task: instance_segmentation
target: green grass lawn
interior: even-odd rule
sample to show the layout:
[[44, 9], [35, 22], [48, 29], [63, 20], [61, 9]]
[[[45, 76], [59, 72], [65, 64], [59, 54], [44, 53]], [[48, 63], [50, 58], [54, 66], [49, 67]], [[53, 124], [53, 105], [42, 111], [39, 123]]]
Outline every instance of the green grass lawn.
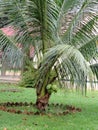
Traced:
[[[50, 115], [52, 116], [44, 115], [43, 116], [37, 115], [29, 115], [31, 116], [20, 114], [14, 114], [1, 111], [0, 112], [0, 130], [98, 130], [98, 91], [88, 92], [86, 96], [86, 97], [81, 95], [81, 93], [72, 92], [72, 91], [59, 90], [59, 92], [55, 94], [52, 95], [50, 101], [52, 103], [61, 103], [66, 104], [73, 105], [82, 109], [82, 112], [78, 112], [76, 113], [70, 114], [63, 116], [56, 116]], [[36, 98], [35, 91], [34, 89], [18, 88], [17, 89], [20, 91], [16, 92], [12, 92], [8, 91], [8, 89], [8, 88], [11, 89], [16, 87], [12, 87], [12, 85], [6, 85], [2, 84], [1, 86], [0, 84], [0, 102], [13, 102], [11, 101], [18, 102], [31, 102], [31, 101], [35, 102]], [[6, 90], [7, 90], [7, 91], [3, 91]]]

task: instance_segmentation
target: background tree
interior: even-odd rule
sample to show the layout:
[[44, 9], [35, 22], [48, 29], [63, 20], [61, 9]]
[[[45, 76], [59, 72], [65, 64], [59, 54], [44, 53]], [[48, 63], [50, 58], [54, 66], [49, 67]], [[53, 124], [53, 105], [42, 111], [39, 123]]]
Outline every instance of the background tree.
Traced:
[[[0, 7], [1, 5], [0, 11], [7, 12], [9, 22], [8, 23], [15, 28], [16, 34], [14, 38], [10, 39], [1, 32], [0, 33], [0, 45], [1, 49], [6, 44], [5, 53], [6, 54], [10, 52], [12, 61], [18, 63], [24, 59], [28, 60], [29, 50], [31, 45], [35, 48], [36, 63], [36, 67], [37, 71], [35, 73], [36, 77], [35, 84], [37, 95], [36, 105], [39, 110], [45, 110], [52, 92], [56, 92], [57, 91], [55, 86], [51, 85], [55, 80], [62, 81], [60, 80], [66, 78], [73, 82], [84, 87], [87, 75], [91, 79], [92, 72], [87, 61], [89, 61], [95, 56], [97, 52], [96, 41], [98, 37], [94, 32], [97, 31], [98, 23], [98, 16], [96, 13], [96, 9], [91, 7], [98, 4], [98, 1], [85, 0], [80, 2], [79, 0], [66, 0], [62, 1], [48, 0], [8, 0], [10, 1], [4, 0], [0, 0]], [[73, 14], [70, 22], [64, 22], [64, 17], [67, 21], [68, 16]], [[20, 49], [18, 44], [22, 44], [23, 49]], [[64, 30], [62, 34], [62, 25], [64, 25]]]

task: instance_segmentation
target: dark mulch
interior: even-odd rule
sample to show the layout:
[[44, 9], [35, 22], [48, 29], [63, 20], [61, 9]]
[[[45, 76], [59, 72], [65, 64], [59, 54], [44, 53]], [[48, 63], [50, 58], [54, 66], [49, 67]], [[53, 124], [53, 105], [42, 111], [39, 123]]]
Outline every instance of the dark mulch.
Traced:
[[[50, 103], [52, 104], [48, 104], [47, 110], [42, 112], [38, 111], [39, 110], [33, 111], [28, 111], [26, 107], [36, 107], [34, 103], [30, 102], [32, 103], [24, 102], [7, 102], [5, 103], [0, 103], [0, 110], [3, 111], [12, 113], [16, 114], [20, 114], [33, 115], [51, 115], [49, 114], [54, 115], [61, 116], [63, 115], [75, 113], [77, 112], [81, 112], [81, 108], [77, 108], [71, 105], [67, 105], [56, 103], [58, 104]], [[21, 110], [21, 106], [22, 108], [24, 105], [24, 110]], [[16, 108], [18, 108], [19, 107], [18, 111]]]

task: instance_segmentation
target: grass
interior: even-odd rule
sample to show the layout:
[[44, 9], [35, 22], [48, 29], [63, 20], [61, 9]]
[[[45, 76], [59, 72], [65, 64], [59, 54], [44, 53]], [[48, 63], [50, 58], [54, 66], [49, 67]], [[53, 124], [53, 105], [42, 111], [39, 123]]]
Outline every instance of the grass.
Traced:
[[[69, 114], [64, 116], [55, 116], [51, 115], [47, 116], [46, 115], [42, 116], [38, 116], [32, 115], [31, 116], [20, 114], [21, 115], [9, 113], [1, 111], [0, 112], [0, 130], [98, 130], [98, 91], [88, 92], [86, 96], [82, 96], [80, 93], [76, 93], [72, 91], [65, 92], [67, 91], [63, 90], [59, 90], [59, 92], [51, 96], [50, 102], [55, 103], [61, 103], [66, 104], [73, 105], [82, 109], [82, 112], [79, 113], [79, 112], [73, 114]], [[1, 84], [0, 87], [0, 102], [13, 102], [11, 101], [17, 102], [31, 102], [31, 101], [35, 102], [36, 98], [35, 91], [34, 89], [18, 88], [15, 87], [11, 85], [7, 85]], [[16, 92], [11, 92], [7, 90], [9, 89], [7, 88], [11, 89], [14, 88], [18, 90], [20, 90]], [[2, 90], [6, 90], [8, 91], [2, 91]]]

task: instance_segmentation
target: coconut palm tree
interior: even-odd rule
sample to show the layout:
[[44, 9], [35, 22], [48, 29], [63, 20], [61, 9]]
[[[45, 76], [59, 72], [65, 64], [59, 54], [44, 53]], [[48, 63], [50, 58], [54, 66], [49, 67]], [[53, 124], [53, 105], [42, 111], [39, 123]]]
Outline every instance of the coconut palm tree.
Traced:
[[[36, 65], [37, 70], [35, 74], [36, 79], [35, 82], [36, 92], [37, 96], [36, 105], [39, 110], [45, 110], [52, 92], [56, 92], [56, 86], [51, 84], [56, 80], [61, 83], [61, 79], [67, 78], [73, 83], [84, 86], [87, 75], [91, 80], [92, 76], [92, 72], [89, 66], [89, 62], [92, 58], [96, 56], [97, 51], [96, 42], [98, 36], [95, 35], [98, 25], [98, 16], [96, 12], [97, 11], [94, 7], [98, 2], [89, 0], [84, 0], [80, 2], [80, 0], [65, 0], [61, 1], [51, 0], [9, 0], [10, 1], [4, 0], [0, 0], [0, 10], [3, 16], [8, 16], [8, 25], [13, 26], [16, 31], [16, 35], [11, 39], [0, 32], [0, 46], [4, 51], [4, 55], [10, 54], [12, 61], [17, 63], [29, 57], [30, 46], [32, 45], [34, 47], [37, 64]], [[17, 45], [22, 44], [22, 49]], [[69, 15], [71, 18], [69, 22]]]

